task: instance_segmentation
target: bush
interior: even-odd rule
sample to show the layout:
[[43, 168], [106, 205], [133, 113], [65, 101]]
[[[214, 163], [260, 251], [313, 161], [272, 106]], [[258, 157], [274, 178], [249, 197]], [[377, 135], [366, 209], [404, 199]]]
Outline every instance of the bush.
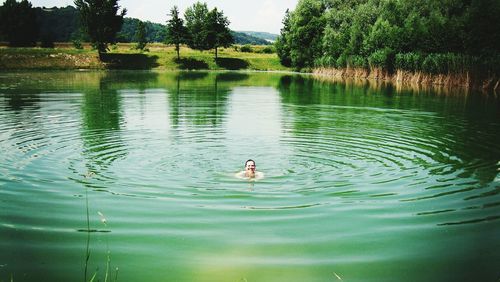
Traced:
[[72, 42], [73, 45], [75, 49], [83, 49], [83, 46], [81, 40], [77, 39], [74, 39]]
[[343, 68], [347, 67], [348, 56], [345, 54], [341, 54], [337, 59], [335, 63], [336, 67], [339, 68]]
[[433, 54], [428, 54], [425, 58], [422, 64], [422, 70], [427, 73], [436, 74], [438, 73], [438, 64], [437, 57]]
[[394, 68], [394, 53], [392, 49], [388, 48], [383, 48], [385, 49], [380, 49], [371, 54], [368, 58], [368, 63], [371, 68], [375, 68], [378, 67], [392, 72]]
[[332, 56], [326, 55], [327, 56], [323, 56], [315, 60], [315, 66], [320, 67], [335, 67], [336, 65], [336, 61]]
[[395, 55], [395, 68], [397, 69], [414, 72], [421, 71], [422, 69], [423, 57], [424, 57], [421, 53], [417, 53], [412, 52], [408, 53], [399, 53]]
[[348, 60], [348, 64], [350, 67], [359, 68], [366, 68], [367, 66], [367, 60], [363, 56], [357, 55], [351, 55]]
[[250, 53], [254, 51], [253, 50], [251, 46], [247, 44], [242, 46], [241, 45], [240, 51], [242, 52], [246, 52]]
[[276, 51], [273, 46], [267, 46], [261, 50], [261, 53], [270, 54], [275, 53]]

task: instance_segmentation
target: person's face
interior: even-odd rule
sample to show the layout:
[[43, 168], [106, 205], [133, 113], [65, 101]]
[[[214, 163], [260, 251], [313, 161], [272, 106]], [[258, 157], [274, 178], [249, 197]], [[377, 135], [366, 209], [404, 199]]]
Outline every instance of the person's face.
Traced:
[[245, 170], [248, 171], [255, 172], [256, 166], [254, 162], [252, 161], [250, 161], [246, 163]]

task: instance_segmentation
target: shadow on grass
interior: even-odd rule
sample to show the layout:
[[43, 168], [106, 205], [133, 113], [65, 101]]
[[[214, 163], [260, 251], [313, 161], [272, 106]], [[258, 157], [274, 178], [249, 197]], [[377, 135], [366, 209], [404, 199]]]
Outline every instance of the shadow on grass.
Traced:
[[235, 70], [246, 69], [249, 65], [247, 61], [241, 59], [233, 58], [217, 58], [216, 60], [216, 64], [220, 67], [230, 70]]
[[110, 69], [151, 69], [160, 65], [157, 62], [159, 56], [148, 56], [144, 54], [117, 54], [101, 53], [100, 56], [101, 61], [106, 64], [106, 67]]
[[191, 70], [208, 69], [209, 67], [207, 63], [201, 60], [199, 60], [191, 58], [183, 58], [177, 59], [177, 58], [173, 60], [178, 64], [179, 69], [187, 70]]

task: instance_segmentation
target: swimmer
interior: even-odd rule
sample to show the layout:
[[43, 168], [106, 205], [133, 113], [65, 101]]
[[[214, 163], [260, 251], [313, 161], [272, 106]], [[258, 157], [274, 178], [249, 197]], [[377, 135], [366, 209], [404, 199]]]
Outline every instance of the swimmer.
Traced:
[[245, 162], [245, 170], [240, 172], [236, 174], [236, 177], [246, 179], [260, 179], [264, 177], [264, 174], [261, 172], [256, 171], [256, 165], [254, 160], [250, 159]]

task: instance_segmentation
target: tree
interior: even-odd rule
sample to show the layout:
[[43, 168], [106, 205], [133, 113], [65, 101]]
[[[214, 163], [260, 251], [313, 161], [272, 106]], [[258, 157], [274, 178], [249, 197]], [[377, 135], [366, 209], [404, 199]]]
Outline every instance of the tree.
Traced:
[[207, 14], [205, 26], [207, 39], [207, 47], [210, 49], [215, 49], [215, 59], [217, 59], [217, 51], [218, 47], [229, 47], [233, 42], [233, 38], [230, 29], [228, 28], [230, 21], [224, 16], [222, 11], [219, 11], [215, 8]]
[[290, 54], [293, 65], [297, 68], [314, 67], [314, 61], [322, 55], [322, 41], [325, 24], [324, 13], [326, 9], [324, 2], [320, 0], [299, 0], [291, 21], [292, 25], [290, 36], [290, 40], [291, 50]]
[[177, 54], [177, 59], [180, 59], [180, 44], [187, 43], [187, 30], [182, 19], [179, 16], [179, 12], [177, 6], [174, 6], [170, 12], [171, 19], [167, 23], [167, 32], [166, 43], [174, 44]]
[[184, 17], [186, 21], [186, 26], [189, 36], [187, 43], [190, 48], [198, 50], [206, 50], [210, 49], [207, 43], [206, 25], [207, 19], [208, 9], [206, 3], [197, 2], [190, 7], [185, 11]]
[[21, 2], [16, 2], [16, 0], [6, 0], [4, 4], [0, 8], [0, 18], [2, 22], [0, 25], [0, 32], [9, 43], [9, 46], [16, 47], [27, 47], [36, 45], [38, 34], [38, 26], [36, 22], [36, 12], [31, 3], [26, 0], [22, 0]]
[[123, 22], [123, 18], [126, 13], [126, 9], [122, 9], [121, 13], [117, 14], [119, 11], [118, 0], [75, 0], [74, 2], [80, 13], [81, 21], [84, 30], [88, 35], [93, 47], [97, 49], [99, 53], [105, 53], [108, 49], [108, 44], [116, 42], [116, 34], [121, 29]]
[[139, 21], [137, 25], [136, 30], [135, 38], [137, 43], [136, 45], [136, 49], [140, 50], [144, 50], [146, 46], [147, 42], [146, 35], [146, 29], [145, 24], [141, 21]]
[[290, 13], [288, 9], [285, 11], [285, 16], [282, 22], [284, 27], [280, 30], [280, 34], [277, 39], [275, 43], [276, 51], [282, 65], [289, 67], [291, 66], [289, 36], [291, 29], [290, 17]]

